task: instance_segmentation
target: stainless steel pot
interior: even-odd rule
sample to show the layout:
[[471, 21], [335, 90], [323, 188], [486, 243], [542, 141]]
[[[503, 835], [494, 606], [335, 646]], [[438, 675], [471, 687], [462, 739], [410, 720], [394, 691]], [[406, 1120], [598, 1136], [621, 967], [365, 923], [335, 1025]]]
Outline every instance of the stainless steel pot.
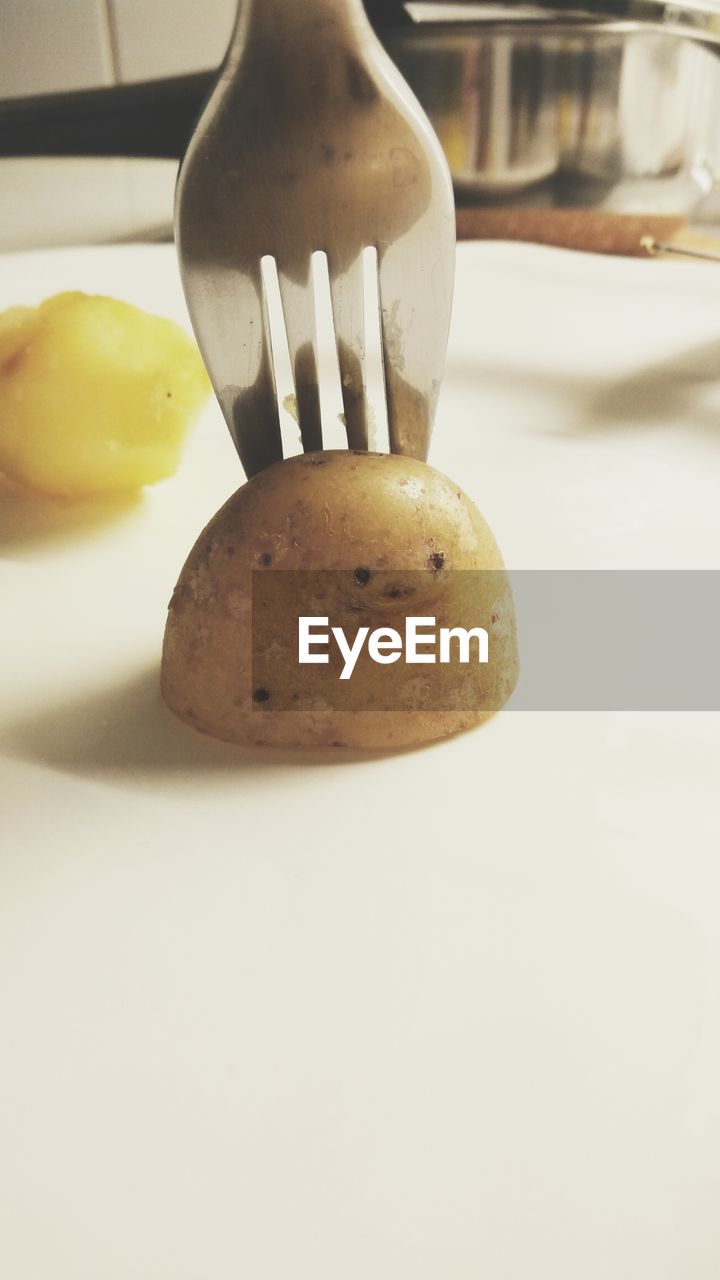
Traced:
[[499, 195], [525, 188], [556, 173], [560, 157], [560, 142], [557, 85], [559, 42], [551, 36], [541, 39], [532, 34], [466, 30], [458, 33], [425, 29], [420, 33], [403, 33], [399, 39], [388, 39], [388, 49], [427, 110], [445, 150], [458, 192]]
[[411, 21], [381, 29], [383, 40], [431, 117], [446, 151], [459, 200], [474, 203], [529, 203], [553, 206], [597, 206], [616, 212], [689, 213], [713, 186], [720, 164], [717, 123], [720, 104], [720, 7], [699, 5], [691, 9], [635, 4], [633, 19], [619, 18], [609, 11], [568, 16], [559, 8], [437, 3], [405, 4]]

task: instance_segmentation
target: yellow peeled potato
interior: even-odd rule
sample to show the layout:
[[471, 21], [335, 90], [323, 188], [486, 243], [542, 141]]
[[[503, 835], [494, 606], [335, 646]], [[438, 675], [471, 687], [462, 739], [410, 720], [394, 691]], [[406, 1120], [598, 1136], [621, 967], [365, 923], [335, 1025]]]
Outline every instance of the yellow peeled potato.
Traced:
[[164, 479], [177, 469], [183, 438], [211, 389], [197, 346], [176, 323], [112, 298], [75, 293], [58, 294], [36, 308], [16, 307], [0, 315], [0, 472], [46, 494], [76, 497], [103, 492], [129, 490]]
[[0, 368], [4, 365], [17, 351], [23, 340], [23, 332], [30, 332], [26, 327], [29, 320], [35, 313], [35, 308], [23, 306], [16, 306], [0, 313]]
[[[262, 471], [232, 496], [200, 535], [182, 571], [169, 608], [162, 659], [162, 691], [170, 709], [193, 727], [223, 740], [249, 745], [393, 748], [422, 742], [478, 724], [508, 699], [518, 671], [513, 601], [495, 538], [477, 509], [455, 483], [425, 464], [403, 456], [340, 451], [299, 455]], [[298, 616], [324, 616], [353, 637], [361, 626], [402, 631], [408, 615], [433, 616], [439, 626], [488, 627], [491, 661], [430, 667], [406, 664], [402, 659], [381, 667], [365, 653], [348, 679], [341, 680], [342, 658], [334, 649], [326, 665], [298, 665]]]

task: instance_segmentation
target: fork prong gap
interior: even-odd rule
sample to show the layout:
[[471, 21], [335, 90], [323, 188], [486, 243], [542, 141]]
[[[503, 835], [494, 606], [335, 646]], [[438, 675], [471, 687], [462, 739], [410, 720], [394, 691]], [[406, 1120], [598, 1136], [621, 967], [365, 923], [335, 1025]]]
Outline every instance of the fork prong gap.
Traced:
[[323, 429], [323, 448], [328, 449], [345, 449], [347, 445], [346, 432], [342, 421], [343, 405], [339, 370], [335, 352], [335, 335], [330, 275], [330, 266], [327, 253], [323, 250], [316, 250], [312, 256], [312, 270], [315, 295], [317, 343], [321, 410]]
[[279, 286], [277, 264], [273, 255], [265, 255], [261, 260], [261, 272], [273, 360], [273, 369], [279, 413], [283, 453], [284, 458], [301, 452], [302, 443], [300, 436], [291, 365]]
[[365, 306], [363, 276], [363, 257], [360, 251], [353, 263], [337, 265], [331, 263], [331, 286], [336, 366], [340, 381], [346, 441], [348, 447], [361, 450], [368, 449], [368, 408], [365, 361]]
[[278, 264], [278, 279], [303, 448], [305, 452], [321, 450], [323, 446], [320, 404], [314, 289], [311, 260], [308, 255], [304, 276], [300, 278], [283, 270], [282, 262]]
[[362, 253], [365, 324], [365, 356], [367, 393], [369, 408], [369, 449], [381, 452], [390, 452], [390, 446], [383, 352], [382, 327], [378, 270], [379, 266], [379, 256], [376, 246], [368, 246]]

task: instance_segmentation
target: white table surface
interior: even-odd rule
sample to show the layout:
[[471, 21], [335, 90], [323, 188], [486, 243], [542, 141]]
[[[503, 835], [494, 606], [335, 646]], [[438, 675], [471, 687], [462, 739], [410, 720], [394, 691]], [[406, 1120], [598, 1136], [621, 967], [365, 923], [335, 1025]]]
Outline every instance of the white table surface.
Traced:
[[[194, 536], [241, 476], [217, 408], [210, 407], [192, 437], [179, 476], [126, 506], [62, 508], [4, 490], [0, 510], [0, 597], [3, 601], [0, 706], [0, 1275], [11, 1280], [501, 1280], [716, 1280], [720, 1270], [720, 895], [719, 716], [504, 712], [480, 730], [418, 752], [349, 763], [244, 755], [194, 734], [163, 709], [156, 682], [166, 601]], [[490, 520], [510, 565], [517, 568], [717, 568], [720, 543], [720, 273], [713, 268], [597, 259], [530, 246], [461, 245], [453, 336], [432, 461], [463, 484]], [[0, 261], [0, 308], [70, 287], [117, 294], [185, 321], [171, 246], [16, 254]]]

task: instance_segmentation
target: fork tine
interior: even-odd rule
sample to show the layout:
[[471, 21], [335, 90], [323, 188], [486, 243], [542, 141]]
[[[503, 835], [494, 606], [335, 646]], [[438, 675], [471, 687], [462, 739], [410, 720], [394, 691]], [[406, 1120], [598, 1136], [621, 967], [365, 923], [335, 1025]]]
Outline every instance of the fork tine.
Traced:
[[379, 294], [381, 318], [383, 361], [388, 418], [390, 451], [426, 460], [444, 366], [452, 296], [452, 258], [446, 255], [445, 246], [438, 240], [436, 244], [437, 261], [434, 265], [419, 257], [410, 236], [379, 254]]
[[195, 332], [201, 340], [204, 334], [212, 334], [212, 345], [202, 343], [204, 358], [222, 410], [246, 474], [250, 477], [273, 463], [281, 460], [283, 455], [274, 376], [270, 331], [259, 261], [256, 268], [247, 268], [242, 272], [218, 273], [209, 279], [204, 275], [200, 285], [194, 287], [193, 271], [186, 272], [184, 281]]
[[323, 450], [317, 353], [315, 306], [311, 260], [308, 259], [305, 280], [296, 281], [278, 263], [278, 279], [287, 336], [303, 448], [305, 452]]
[[329, 271], [334, 325], [348, 445], [351, 449], [368, 450], [368, 411], [365, 368], [364, 304], [363, 279], [363, 256], [360, 252], [355, 260], [344, 271], [336, 271], [331, 257], [329, 257]]

